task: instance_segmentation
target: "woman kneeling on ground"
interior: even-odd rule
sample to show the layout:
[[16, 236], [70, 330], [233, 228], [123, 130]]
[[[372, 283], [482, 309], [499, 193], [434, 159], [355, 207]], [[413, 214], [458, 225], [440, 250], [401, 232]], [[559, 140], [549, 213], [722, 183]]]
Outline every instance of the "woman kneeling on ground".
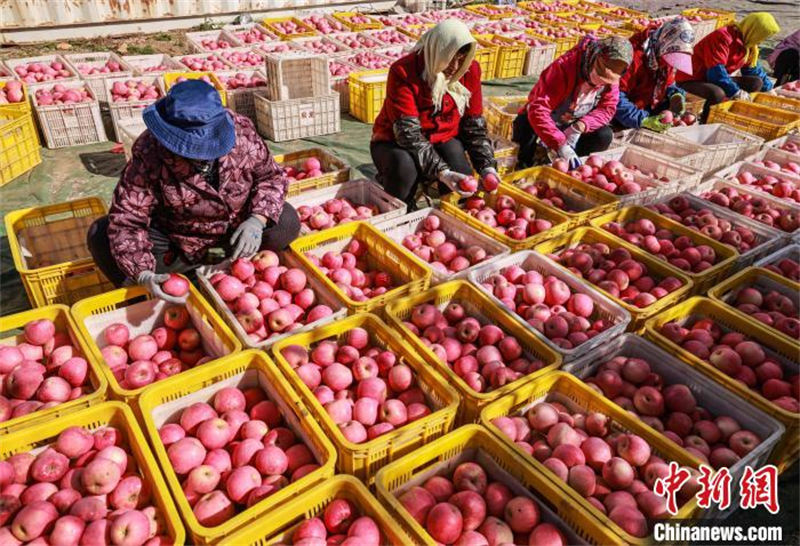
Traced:
[[465, 25], [458, 20], [446, 20], [432, 28], [422, 36], [411, 52], [393, 63], [389, 71], [386, 98], [374, 125], [370, 152], [378, 171], [377, 179], [388, 193], [406, 202], [410, 210], [416, 209], [415, 196], [418, 186], [438, 180], [440, 192], [459, 191], [458, 183], [476, 170], [488, 189], [494, 188], [499, 181], [492, 147], [483, 115], [480, 66], [474, 61], [476, 42]]
[[519, 144], [518, 169], [563, 158], [571, 170], [581, 165], [579, 157], [606, 150], [612, 142], [613, 134], [609, 125], [615, 113], [619, 97], [618, 81], [632, 60], [632, 48], [629, 40], [614, 36], [598, 40], [588, 35], [575, 47], [560, 57], [544, 70], [528, 96], [528, 101], [513, 123], [513, 140]]
[[147, 286], [152, 294], [171, 303], [180, 303], [183, 299], [164, 294], [159, 284], [168, 278], [167, 272], [185, 273], [207, 261], [210, 248], [220, 248], [223, 255], [233, 258], [252, 255], [262, 249], [279, 250], [285, 248], [299, 233], [300, 224], [296, 211], [284, 201], [288, 181], [249, 119], [225, 109], [216, 90], [204, 81], [192, 80], [174, 85], [166, 96], [144, 110], [143, 119], [147, 128], [134, 143], [131, 158], [115, 188], [108, 216], [98, 219], [89, 229], [88, 244], [97, 266], [116, 287], [131, 282]]

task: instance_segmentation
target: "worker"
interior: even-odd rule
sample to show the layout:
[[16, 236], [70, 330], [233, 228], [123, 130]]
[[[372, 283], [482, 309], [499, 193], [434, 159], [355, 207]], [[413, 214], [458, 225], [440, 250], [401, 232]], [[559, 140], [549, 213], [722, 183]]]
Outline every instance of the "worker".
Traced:
[[174, 85], [165, 96], [143, 110], [143, 119], [147, 128], [134, 143], [131, 156], [114, 191], [108, 216], [98, 219], [89, 229], [88, 246], [98, 267], [115, 286], [134, 283], [146, 286], [153, 295], [172, 303], [179, 303], [182, 299], [165, 294], [159, 285], [168, 278], [167, 272], [188, 272], [207, 260], [210, 248], [219, 248], [229, 258], [248, 257], [261, 249], [282, 250], [297, 236], [300, 226], [297, 213], [285, 200], [288, 180], [257, 133], [252, 121], [223, 107], [219, 94], [211, 85], [199, 80], [190, 80]]
[[483, 113], [480, 66], [475, 60], [476, 41], [464, 23], [453, 18], [439, 23], [424, 34], [410, 52], [393, 63], [389, 70], [385, 100], [373, 128], [370, 150], [380, 184], [392, 195], [406, 202], [410, 210], [416, 210], [416, 191], [421, 186], [426, 191], [430, 183], [438, 180], [440, 192], [461, 191], [458, 184], [476, 171], [487, 189], [493, 189], [499, 181], [492, 145], [488, 137], [487, 126]]
[[[678, 84], [688, 92], [706, 99], [702, 120], [706, 119], [710, 107], [727, 99], [742, 100], [750, 100], [749, 92], [770, 91], [773, 86], [764, 69], [758, 66], [759, 56], [759, 46], [762, 42], [780, 31], [780, 27], [771, 14], [764, 12], [757, 12], [747, 16], [740, 21], [717, 29], [698, 42], [694, 48], [692, 74], [679, 73], [677, 77]], [[741, 77], [732, 77], [733, 73], [741, 69]]]
[[776, 85], [780, 86], [786, 83], [800, 79], [800, 28], [783, 39], [776, 47], [768, 57], [767, 61], [773, 69], [773, 73], [776, 80]]
[[632, 60], [632, 46], [628, 40], [615, 36], [599, 39], [587, 35], [573, 48], [557, 59], [545, 69], [529, 94], [527, 102], [513, 123], [513, 140], [519, 144], [518, 167], [523, 168], [546, 162], [545, 153], [551, 162], [559, 158], [566, 160], [571, 170], [581, 165], [579, 157], [605, 150], [611, 145], [613, 135], [610, 123], [615, 114], [619, 96], [618, 81]]
[[655, 23], [630, 38], [634, 52], [632, 61], [619, 83], [620, 93], [615, 117], [615, 121], [624, 127], [637, 129], [643, 127], [659, 132], [664, 131], [672, 125], [661, 122], [661, 113], [667, 109], [677, 115], [683, 114], [685, 110], [685, 92], [675, 84], [676, 72], [692, 73], [692, 51], [694, 40], [694, 32], [687, 20], [681, 17], [676, 17], [660, 24]]

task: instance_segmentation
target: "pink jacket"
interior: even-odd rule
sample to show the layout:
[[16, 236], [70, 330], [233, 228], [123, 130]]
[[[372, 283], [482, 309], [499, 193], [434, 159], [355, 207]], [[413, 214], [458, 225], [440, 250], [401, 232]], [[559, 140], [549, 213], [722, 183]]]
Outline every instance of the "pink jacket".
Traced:
[[[555, 112], [567, 106], [573, 100], [576, 90], [583, 82], [580, 72], [581, 60], [585, 46], [583, 41], [560, 57], [544, 70], [528, 97], [528, 102], [523, 109], [527, 108], [528, 119], [534, 131], [547, 148], [557, 150], [567, 139], [553, 117]], [[619, 86], [609, 86], [600, 91], [598, 100], [593, 110], [579, 119], [586, 124], [586, 132], [592, 132], [610, 123], [615, 114], [619, 96]]]

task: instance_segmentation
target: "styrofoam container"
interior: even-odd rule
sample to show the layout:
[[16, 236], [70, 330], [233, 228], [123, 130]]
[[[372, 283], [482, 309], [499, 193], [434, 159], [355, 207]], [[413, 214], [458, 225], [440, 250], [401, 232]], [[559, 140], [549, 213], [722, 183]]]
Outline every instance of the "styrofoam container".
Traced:
[[[536, 335], [555, 351], [562, 355], [565, 362], [574, 360], [608, 341], [624, 333], [631, 320], [630, 313], [584, 281], [573, 275], [542, 254], [532, 251], [521, 251], [495, 260], [471, 272], [468, 277], [469, 281], [485, 292], [494, 303], [506, 310], [522, 325]], [[536, 270], [544, 276], [553, 275], [567, 284], [573, 293], [581, 293], [589, 295], [594, 303], [594, 312], [589, 322], [602, 318], [612, 324], [608, 329], [578, 346], [571, 349], [561, 348], [532, 326], [518, 314], [512, 311], [495, 296], [481, 285], [486, 279], [512, 265], [516, 265], [527, 271]]]
[[[374, 205], [379, 209], [380, 213], [366, 220], [372, 225], [404, 215], [407, 210], [407, 205], [402, 201], [390, 195], [375, 182], [364, 179], [359, 179], [328, 187], [302, 193], [288, 198], [287, 202], [297, 209], [301, 206], [320, 206], [328, 200], [336, 198], [345, 198], [358, 205]], [[301, 231], [302, 235], [312, 231], [302, 226]]]
[[[715, 417], [726, 415], [735, 418], [742, 427], [757, 434], [763, 440], [759, 445], [730, 468], [730, 472], [734, 477], [734, 483], [738, 483], [745, 466], [759, 468], [766, 464], [771, 452], [785, 431], [785, 427], [779, 422], [755, 407], [743, 401], [737, 396], [689, 364], [684, 362], [647, 340], [634, 334], [625, 334], [599, 347], [590, 354], [563, 366], [562, 371], [572, 374], [581, 379], [588, 377], [603, 363], [617, 356], [645, 359], [649, 364], [652, 371], [662, 375], [665, 386], [679, 383], [687, 385], [694, 395], [698, 405], [706, 409]], [[713, 509], [706, 513], [705, 517], [726, 517], [738, 507], [736, 502], [724, 514]]]
[[334, 311], [331, 315], [317, 321], [309, 323], [298, 329], [290, 331], [260, 342], [254, 342], [244, 329], [213, 286], [210, 280], [215, 272], [230, 272], [230, 262], [228, 261], [212, 266], [207, 266], [197, 270], [197, 278], [201, 289], [214, 307], [245, 347], [265, 350], [281, 339], [302, 332], [307, 331], [345, 317], [347, 313], [347, 309], [339, 299], [333, 294], [312, 274], [305, 269], [295, 257], [288, 252], [279, 253], [281, 264], [291, 268], [301, 268], [306, 275], [308, 283], [317, 296], [316, 304], [323, 304], [328, 306]]
[[470, 272], [489, 263], [495, 259], [510, 254], [510, 249], [501, 243], [481, 233], [467, 225], [439, 210], [431, 208], [426, 208], [392, 219], [386, 220], [376, 224], [375, 227], [380, 230], [397, 243], [402, 244], [403, 237], [417, 232], [425, 218], [429, 216], [437, 216], [440, 221], [439, 229], [450, 239], [455, 240], [462, 249], [474, 245], [483, 248], [487, 254], [486, 260], [456, 273], [443, 273], [421, 259], [417, 260], [432, 270], [432, 285], [452, 280], [466, 279]]

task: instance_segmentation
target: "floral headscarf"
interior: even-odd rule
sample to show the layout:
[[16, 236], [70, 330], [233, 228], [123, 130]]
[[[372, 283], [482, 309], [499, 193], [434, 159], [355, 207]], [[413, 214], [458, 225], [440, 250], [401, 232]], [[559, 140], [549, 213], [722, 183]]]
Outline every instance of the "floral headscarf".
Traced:
[[626, 39], [616, 36], [610, 36], [599, 40], [589, 37], [584, 39], [585, 48], [581, 62], [581, 76], [587, 82], [597, 60], [601, 58], [605, 61], [615, 60], [630, 64], [633, 56], [633, 50], [630, 42]]
[[670, 53], [692, 53], [695, 33], [693, 29], [686, 19], [677, 17], [667, 21], [657, 28], [651, 31], [643, 45], [646, 61], [649, 68], [656, 76], [656, 83], [654, 87], [651, 107], [655, 107], [665, 96], [668, 79], [675, 72], [674, 68], [665, 63], [660, 61], [664, 56]]

